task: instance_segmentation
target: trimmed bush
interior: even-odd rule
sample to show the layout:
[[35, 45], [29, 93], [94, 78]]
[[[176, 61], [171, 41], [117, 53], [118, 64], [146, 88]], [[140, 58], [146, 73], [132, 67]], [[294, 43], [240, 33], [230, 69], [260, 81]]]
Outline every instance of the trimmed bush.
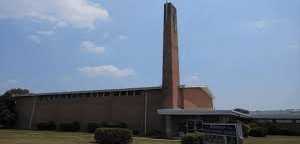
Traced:
[[40, 130], [56, 130], [56, 126], [55, 122], [51, 121], [50, 122], [46, 122], [38, 123], [37, 125], [37, 129]]
[[204, 134], [202, 133], [196, 132], [192, 132], [194, 133], [188, 133], [184, 136], [181, 138], [181, 144], [203, 144], [204, 136]]
[[242, 124], [243, 137], [244, 136], [246, 139], [249, 135], [250, 127], [248, 125], [244, 124]]
[[151, 130], [148, 134], [150, 137], [155, 138], [164, 138], [165, 136], [161, 131], [157, 130]]
[[88, 131], [88, 132], [93, 133], [94, 133], [96, 129], [100, 127], [100, 124], [98, 123], [88, 123], [87, 127]]
[[297, 129], [292, 129], [279, 127], [275, 125], [271, 125], [269, 126], [268, 127], [268, 134], [271, 135], [279, 135], [294, 136], [300, 136], [300, 131], [295, 130]]
[[69, 131], [73, 132], [81, 130], [80, 129], [80, 123], [78, 122], [73, 122], [71, 123], [61, 123], [60, 126], [60, 130], [63, 131]]
[[97, 143], [102, 144], [128, 144], [132, 142], [132, 131], [128, 130], [130, 129], [118, 128], [99, 128], [97, 129], [96, 129], [94, 137]]
[[127, 124], [122, 122], [102, 122], [100, 125], [100, 127], [107, 128], [128, 128]]
[[136, 129], [132, 130], [133, 134], [133, 135], [137, 136], [142, 134], [141, 133], [140, 130]]
[[261, 127], [253, 127], [255, 128], [251, 128], [249, 132], [249, 135], [255, 137], [265, 137], [267, 134], [267, 130], [265, 128]]

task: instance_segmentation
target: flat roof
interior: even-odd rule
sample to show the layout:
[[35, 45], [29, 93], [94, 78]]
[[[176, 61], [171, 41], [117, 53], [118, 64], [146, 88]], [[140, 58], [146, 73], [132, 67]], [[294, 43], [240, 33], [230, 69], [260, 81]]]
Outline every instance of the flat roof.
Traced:
[[200, 109], [182, 109], [178, 108], [174, 109], [174, 108], [172, 109], [159, 109], [157, 110], [158, 114], [165, 115], [198, 115], [208, 116], [209, 115], [229, 115], [239, 117], [249, 118], [249, 115], [233, 111], [234, 110], [218, 110]]
[[252, 111], [250, 112], [250, 116], [255, 119], [300, 119], [300, 110], [271, 110], [269, 111]]
[[[41, 96], [56, 95], [73, 94], [85, 94], [89, 93], [106, 92], [114, 92], [131, 91], [137, 91], [142, 90], [140, 91], [151, 90], [159, 90], [163, 88], [160, 86], [152, 86], [148, 87], [143, 87], [129, 88], [111, 89], [93, 90], [74, 91], [54, 92], [36, 93], [32, 93], [24, 95], [20, 95], [16, 97], [34, 96]], [[208, 88], [208, 86], [206, 85], [181, 85], [180, 88], [201, 88], [208, 93], [208, 95], [212, 96], [212, 94]]]

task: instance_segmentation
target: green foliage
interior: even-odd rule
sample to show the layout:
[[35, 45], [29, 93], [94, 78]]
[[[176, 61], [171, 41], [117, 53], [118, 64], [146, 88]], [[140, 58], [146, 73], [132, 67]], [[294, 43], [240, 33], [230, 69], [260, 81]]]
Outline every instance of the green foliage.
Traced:
[[243, 137], [247, 138], [249, 136], [250, 126], [246, 124], [242, 124]]
[[132, 131], [128, 130], [130, 129], [118, 128], [99, 128], [97, 129], [96, 129], [94, 137], [97, 143], [104, 144], [128, 144], [132, 142]]
[[1, 126], [6, 128], [10, 128], [14, 127], [17, 117], [15, 109], [15, 98], [13, 97], [20, 95], [28, 94], [30, 90], [24, 89], [16, 88], [18, 89], [13, 89], [9, 90], [6, 92], [1, 96], [0, 97], [0, 124]]
[[280, 127], [275, 125], [277, 124], [268, 124], [267, 129], [268, 127], [268, 134], [271, 135], [279, 135], [294, 136], [300, 136], [300, 131], [295, 129], [296, 128]]
[[127, 124], [123, 122], [102, 122], [100, 125], [100, 127], [105, 128], [128, 128]]
[[61, 131], [69, 131], [73, 132], [81, 130], [80, 129], [80, 123], [78, 122], [74, 122], [70, 123], [61, 123], [59, 127]]
[[181, 138], [181, 144], [203, 144], [204, 134], [202, 133], [196, 132], [192, 132], [194, 133], [187, 133], [186, 135]]
[[155, 138], [164, 138], [165, 137], [164, 133], [158, 130], [151, 130], [148, 134], [150, 137]]
[[15, 88], [16, 89], [11, 89], [7, 91], [2, 95], [4, 96], [15, 97], [15, 96], [28, 94], [31, 92], [27, 89]]
[[265, 128], [261, 127], [254, 127], [250, 129], [249, 134], [250, 136], [257, 137], [265, 137], [267, 134], [267, 130]]
[[50, 122], [46, 122], [40, 123], [37, 124], [37, 129], [40, 130], [56, 130], [56, 126], [55, 122], [51, 121]]
[[94, 131], [102, 125], [98, 123], [97, 123], [88, 123], [87, 128], [88, 132], [92, 133], [96, 132]]

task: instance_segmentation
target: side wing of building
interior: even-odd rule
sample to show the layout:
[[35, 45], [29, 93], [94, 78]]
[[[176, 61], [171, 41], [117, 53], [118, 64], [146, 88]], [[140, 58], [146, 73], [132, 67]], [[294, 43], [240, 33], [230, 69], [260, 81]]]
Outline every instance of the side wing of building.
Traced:
[[[147, 89], [128, 89], [96, 91], [76, 92], [50, 93], [31, 95], [18, 97], [16, 100], [17, 103], [16, 108], [18, 117], [17, 126], [22, 129], [36, 129], [37, 123], [53, 121], [57, 124], [61, 123], [77, 121], [81, 123], [82, 130], [86, 129], [88, 123], [115, 122], [122, 122], [127, 124], [132, 129], [141, 132], [148, 131], [146, 132], [157, 131], [164, 132], [165, 126], [164, 117], [158, 114], [156, 111], [162, 107], [163, 99], [162, 91], [160, 87], [155, 87]], [[204, 109], [211, 110], [213, 109], [212, 98], [205, 90], [204, 88], [198, 87], [185, 87], [180, 89], [181, 95], [183, 97], [182, 102], [184, 106], [184, 109]]]

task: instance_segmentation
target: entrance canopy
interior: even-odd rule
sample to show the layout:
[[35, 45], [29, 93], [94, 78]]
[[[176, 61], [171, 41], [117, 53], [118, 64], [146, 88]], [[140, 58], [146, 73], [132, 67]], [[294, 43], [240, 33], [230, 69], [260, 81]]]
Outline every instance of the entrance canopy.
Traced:
[[179, 115], [189, 115], [206, 116], [231, 116], [245, 118], [250, 118], [250, 115], [236, 111], [232, 110], [214, 110], [196, 109], [183, 109], [177, 108], [179, 109], [159, 109], [157, 110], [158, 114], [163, 115], [168, 115], [172, 116]]

